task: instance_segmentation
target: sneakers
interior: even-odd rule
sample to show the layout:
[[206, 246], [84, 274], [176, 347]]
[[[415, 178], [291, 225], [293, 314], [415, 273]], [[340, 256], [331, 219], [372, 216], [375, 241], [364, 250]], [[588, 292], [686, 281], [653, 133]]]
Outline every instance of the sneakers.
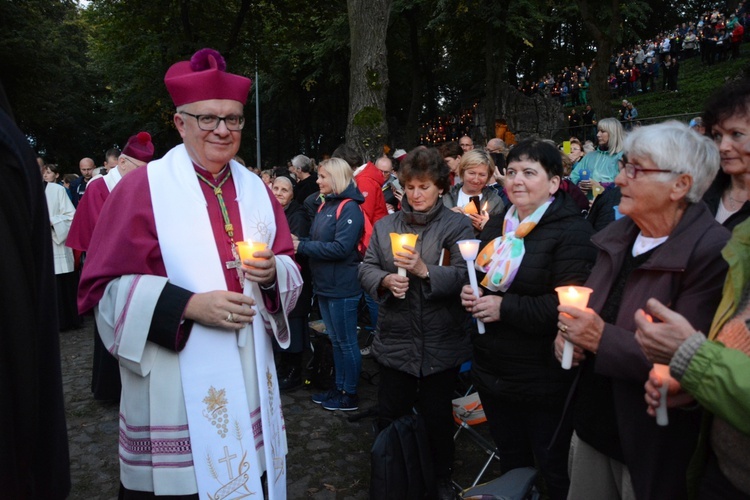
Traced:
[[339, 392], [338, 394], [323, 402], [323, 409], [330, 410], [353, 411], [358, 409], [358, 398], [357, 394], [350, 394], [343, 392]]
[[286, 372], [288, 373], [278, 376], [278, 382], [279, 390], [283, 392], [291, 390], [296, 388], [302, 385], [303, 381], [302, 382], [301, 371], [298, 367], [293, 367]]
[[333, 388], [326, 391], [328, 392], [313, 394], [312, 397], [312, 401], [317, 404], [321, 404], [342, 393], [341, 391]]
[[365, 346], [360, 349], [361, 356], [365, 358], [369, 358], [373, 357], [372, 350], [372, 344], [376, 335], [378, 334], [377, 330], [372, 330], [369, 335], [365, 342]]

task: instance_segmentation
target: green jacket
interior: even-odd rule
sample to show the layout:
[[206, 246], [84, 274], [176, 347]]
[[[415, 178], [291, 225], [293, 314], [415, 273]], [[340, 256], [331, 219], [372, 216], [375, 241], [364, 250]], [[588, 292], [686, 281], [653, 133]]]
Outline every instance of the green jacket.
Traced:
[[738, 350], [726, 348], [722, 343], [715, 340], [723, 325], [734, 316], [741, 301], [743, 289], [750, 281], [750, 218], [735, 227], [730, 240], [722, 251], [722, 255], [729, 265], [720, 304], [715, 315], [707, 341], [703, 342], [691, 357], [686, 369], [680, 380], [681, 386], [694, 397], [707, 412], [702, 425], [698, 447], [688, 472], [688, 486], [692, 498], [697, 497], [697, 490], [707, 456], [711, 426], [714, 416], [719, 417], [744, 434], [750, 436], [750, 362], [750, 357]]

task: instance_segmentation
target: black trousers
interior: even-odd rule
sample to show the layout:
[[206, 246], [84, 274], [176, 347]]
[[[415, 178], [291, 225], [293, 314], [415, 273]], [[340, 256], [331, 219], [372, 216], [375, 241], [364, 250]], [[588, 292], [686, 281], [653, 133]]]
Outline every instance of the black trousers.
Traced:
[[381, 429], [388, 425], [392, 420], [411, 413], [414, 407], [422, 415], [427, 431], [431, 449], [435, 474], [438, 478], [450, 476], [455, 451], [453, 437], [455, 426], [452, 414], [452, 402], [460, 366], [433, 375], [418, 377], [380, 365], [380, 379], [378, 395], [379, 425]]
[[[503, 473], [518, 467], [538, 467], [546, 483], [549, 498], [553, 500], [566, 499], [570, 482], [568, 475], [568, 454], [572, 432], [572, 426], [561, 423], [563, 406], [555, 407], [538, 407], [498, 396], [479, 390], [479, 395], [483, 405], [493, 439], [498, 448]], [[558, 426], [562, 426], [553, 444], [552, 439]]]

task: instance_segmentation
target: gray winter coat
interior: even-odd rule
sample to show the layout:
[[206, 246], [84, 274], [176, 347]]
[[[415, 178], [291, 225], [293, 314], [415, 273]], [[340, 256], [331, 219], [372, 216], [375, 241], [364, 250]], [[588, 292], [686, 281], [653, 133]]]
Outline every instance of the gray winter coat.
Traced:
[[[469, 281], [465, 262], [462, 258], [457, 243], [460, 239], [473, 239], [473, 230], [467, 217], [449, 210], [439, 201], [428, 213], [414, 213], [404, 197], [401, 211], [383, 218], [375, 224], [369, 247], [359, 270], [359, 280], [364, 290], [379, 301], [378, 332], [372, 347], [375, 358], [383, 365], [416, 376], [426, 376], [459, 366], [471, 357], [470, 331], [473, 327], [469, 316], [460, 304], [460, 289]], [[387, 274], [396, 273], [389, 236], [390, 232], [419, 234], [416, 249], [429, 269], [429, 279], [421, 279], [409, 273], [410, 287], [404, 299], [395, 298], [390, 291], [380, 286]], [[450, 264], [445, 266], [438, 265], [443, 248], [449, 253]]]

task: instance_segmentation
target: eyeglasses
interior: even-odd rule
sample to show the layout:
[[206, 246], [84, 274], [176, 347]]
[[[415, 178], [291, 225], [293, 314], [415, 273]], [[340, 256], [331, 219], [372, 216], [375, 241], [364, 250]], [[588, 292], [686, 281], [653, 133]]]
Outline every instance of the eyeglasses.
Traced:
[[181, 114], [187, 115], [195, 118], [200, 129], [204, 131], [213, 131], [217, 129], [221, 121], [224, 121], [226, 128], [231, 131], [239, 131], [243, 129], [245, 122], [244, 116], [240, 115], [219, 116], [211, 114], [204, 114], [198, 115], [190, 113], [184, 111], [180, 111]]
[[670, 170], [660, 169], [649, 169], [643, 168], [639, 165], [631, 163], [627, 163], [620, 161], [618, 165], [620, 171], [624, 170], [627, 178], [632, 179], [636, 179], [639, 173], [679, 173]]
[[485, 148], [485, 150], [486, 152], [491, 154], [492, 153], [500, 153], [500, 150], [498, 149], [494, 150], [489, 148]]
[[[144, 166], [138, 164], [126, 155], [122, 155], [124, 159], [128, 161], [133, 164], [136, 168], [141, 168], [139, 167]], [[145, 162], [144, 165], [146, 164]]]

